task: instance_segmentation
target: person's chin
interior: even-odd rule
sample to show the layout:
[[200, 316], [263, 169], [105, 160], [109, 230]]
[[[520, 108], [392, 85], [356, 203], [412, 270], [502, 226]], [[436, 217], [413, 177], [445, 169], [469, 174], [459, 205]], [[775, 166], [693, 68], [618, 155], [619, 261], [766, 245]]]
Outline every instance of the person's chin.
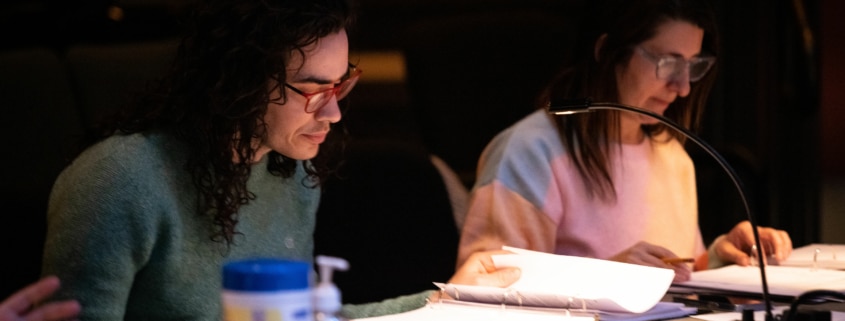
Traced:
[[653, 117], [646, 115], [641, 115], [640, 117], [640, 121], [642, 125], [655, 125], [660, 123], [659, 120]]
[[300, 155], [300, 157], [296, 157], [295, 159], [300, 160], [308, 160], [312, 159], [317, 156], [319, 149], [319, 147], [316, 148], [312, 150], [314, 151], [309, 151]]
[[314, 158], [318, 154], [319, 150], [319, 145], [310, 145], [312, 146], [303, 147], [296, 150], [290, 151], [291, 150], [285, 151], [276, 151], [289, 158], [302, 161], [307, 160]]

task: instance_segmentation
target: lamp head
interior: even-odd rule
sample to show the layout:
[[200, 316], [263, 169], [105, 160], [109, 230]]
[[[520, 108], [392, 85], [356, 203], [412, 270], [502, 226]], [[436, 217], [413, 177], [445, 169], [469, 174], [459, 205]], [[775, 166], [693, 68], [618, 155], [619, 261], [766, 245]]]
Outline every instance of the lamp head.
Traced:
[[586, 98], [584, 99], [569, 99], [563, 100], [553, 101], [549, 103], [548, 108], [549, 113], [556, 115], [566, 115], [590, 111], [590, 107], [592, 103], [590, 98]]

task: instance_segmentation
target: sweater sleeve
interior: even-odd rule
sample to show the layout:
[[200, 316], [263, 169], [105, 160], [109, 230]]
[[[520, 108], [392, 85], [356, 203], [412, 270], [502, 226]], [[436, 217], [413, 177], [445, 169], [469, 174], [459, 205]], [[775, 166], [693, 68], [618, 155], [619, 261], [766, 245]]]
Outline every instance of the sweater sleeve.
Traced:
[[353, 305], [351, 304], [343, 305], [341, 314], [350, 319], [354, 319], [372, 317], [384, 315], [401, 313], [417, 309], [422, 307], [426, 304], [426, 300], [434, 291], [430, 290], [418, 293], [385, 300], [380, 302]]
[[157, 231], [155, 222], [142, 212], [150, 207], [149, 197], [156, 197], [152, 191], [144, 189], [141, 176], [120, 165], [120, 160], [111, 159], [112, 155], [120, 155], [121, 150], [105, 150], [95, 155], [90, 154], [64, 171], [54, 186], [48, 209], [48, 229], [44, 252], [42, 274], [55, 274], [62, 280], [62, 287], [54, 299], [78, 299], [83, 308], [81, 318], [93, 320], [116, 320], [124, 318], [127, 302], [135, 275], [149, 258]]
[[458, 266], [462, 265], [472, 253], [481, 251], [501, 249], [502, 245], [531, 249], [546, 252], [554, 252], [556, 232], [556, 225], [550, 218], [519, 194], [496, 181], [489, 184], [476, 189], [473, 193], [468, 212], [462, 231], [459, 248]]
[[552, 180], [554, 175], [551, 165], [556, 155], [560, 155], [562, 151], [555, 131], [545, 113], [535, 113], [495, 137], [488, 145], [479, 160], [478, 179], [472, 191], [464, 224], [462, 228], [457, 265], [460, 266], [473, 252], [501, 249], [502, 245], [512, 246], [546, 252], [555, 252], [557, 224], [545, 211], [544, 206], [548, 200], [549, 189], [553, 186]]

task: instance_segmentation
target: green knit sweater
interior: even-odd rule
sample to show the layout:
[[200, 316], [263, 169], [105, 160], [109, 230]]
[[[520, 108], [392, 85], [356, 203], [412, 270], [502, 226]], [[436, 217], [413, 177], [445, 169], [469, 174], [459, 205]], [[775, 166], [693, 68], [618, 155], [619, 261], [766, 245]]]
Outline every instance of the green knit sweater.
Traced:
[[[266, 158], [254, 166], [247, 187], [256, 197], [239, 209], [236, 241], [231, 247], [209, 240], [213, 228], [210, 219], [196, 214], [197, 191], [188, 172], [184, 168], [186, 154], [182, 144], [164, 134], [135, 134], [126, 136], [114, 136], [88, 149], [60, 174], [53, 188], [48, 208], [48, 226], [42, 273], [59, 275], [63, 287], [54, 299], [73, 298], [79, 300], [83, 307], [82, 320], [221, 320], [220, 302], [222, 266], [229, 261], [254, 257], [273, 257], [311, 261], [313, 257], [313, 233], [320, 194], [319, 189], [310, 187], [301, 162], [294, 177], [286, 179], [268, 173]], [[353, 318], [401, 312], [421, 307], [429, 291], [418, 294], [366, 305], [344, 306], [344, 313]]]

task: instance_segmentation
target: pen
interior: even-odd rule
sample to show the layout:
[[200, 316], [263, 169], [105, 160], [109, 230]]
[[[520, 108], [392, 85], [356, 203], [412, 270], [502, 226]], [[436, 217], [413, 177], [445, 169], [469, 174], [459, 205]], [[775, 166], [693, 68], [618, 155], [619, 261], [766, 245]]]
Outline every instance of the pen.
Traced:
[[662, 261], [667, 264], [684, 263], [694, 263], [694, 258], [663, 258]]

